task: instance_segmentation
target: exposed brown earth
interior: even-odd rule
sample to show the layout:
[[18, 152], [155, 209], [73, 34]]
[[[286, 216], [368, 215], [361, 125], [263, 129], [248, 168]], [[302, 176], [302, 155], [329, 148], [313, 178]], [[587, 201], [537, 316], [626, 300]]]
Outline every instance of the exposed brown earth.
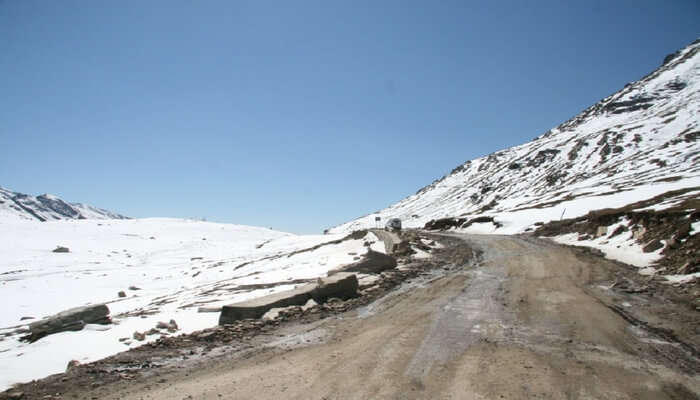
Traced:
[[[691, 224], [700, 221], [700, 195], [698, 186], [664, 193], [655, 197], [619, 208], [595, 210], [581, 217], [550, 222], [538, 227], [534, 233], [539, 236], [552, 236], [577, 232], [580, 239], [590, 239], [598, 236], [600, 228], [612, 225], [625, 219], [629, 221], [626, 226], [620, 226], [616, 231], [604, 232], [609, 239], [632, 229], [636, 243], [643, 246], [645, 253], [663, 248], [662, 257], [655, 265], [664, 268], [664, 274], [688, 274], [700, 271], [700, 235], [696, 232], [691, 233]], [[659, 210], [652, 209], [668, 201], [676, 201], [675, 205]], [[700, 282], [696, 282], [696, 288], [700, 287]]]
[[[673, 293], [673, 288], [654, 282], [646, 282], [631, 268], [604, 260], [591, 252], [560, 246], [525, 236], [476, 236], [440, 237], [445, 248], [436, 252], [431, 260], [413, 263], [411, 269], [386, 271], [387, 279], [378, 288], [348, 302], [332, 301], [284, 322], [269, 323], [248, 320], [236, 325], [165, 340], [90, 365], [71, 368], [71, 372], [17, 387], [28, 398], [193, 399], [247, 398], [380, 399], [408, 398], [441, 399], [696, 399], [700, 393], [700, 314]], [[625, 290], [635, 285], [651, 287], [645, 291]], [[385, 291], [403, 278], [403, 284], [390, 291]]]

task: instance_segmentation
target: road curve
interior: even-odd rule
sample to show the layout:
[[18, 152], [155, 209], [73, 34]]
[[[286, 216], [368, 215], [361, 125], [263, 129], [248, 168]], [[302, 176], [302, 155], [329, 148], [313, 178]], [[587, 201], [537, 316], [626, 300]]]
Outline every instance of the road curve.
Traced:
[[264, 351], [173, 374], [164, 379], [113, 388], [111, 398], [136, 399], [211, 399], [232, 398], [280, 399], [522, 399], [691, 399], [700, 395], [699, 362], [692, 354], [698, 337], [659, 336], [614, 306], [623, 301], [633, 309], [646, 298], [617, 294], [605, 287], [612, 279], [614, 264], [567, 248], [534, 239], [512, 236], [464, 236], [460, 246], [470, 246], [481, 253], [481, 261], [467, 265], [445, 265], [444, 271], [421, 280], [415, 280], [366, 307], [298, 329], [294, 336], [280, 332], [279, 340], [271, 342]]

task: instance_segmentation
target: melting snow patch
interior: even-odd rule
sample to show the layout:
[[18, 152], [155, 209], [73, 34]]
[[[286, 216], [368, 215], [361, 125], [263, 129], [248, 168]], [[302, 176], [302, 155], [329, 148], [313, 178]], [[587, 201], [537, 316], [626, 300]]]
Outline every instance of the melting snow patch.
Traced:
[[[653, 273], [647, 267], [659, 260], [664, 247], [654, 252], [646, 253], [642, 252], [642, 246], [636, 243], [629, 233], [624, 233], [609, 239], [605, 236], [589, 240], [578, 240], [579, 235], [577, 232], [549, 238], [558, 243], [570, 245], [590, 247], [600, 250], [604, 253], [607, 258], [643, 268], [639, 273]], [[615, 226], [611, 226], [611, 227], [614, 231]]]
[[695, 280], [696, 279], [700, 278], [700, 272], [695, 273], [683, 275], [666, 275], [664, 276], [667, 280], [669, 283], [676, 284], [683, 284], [691, 282]]

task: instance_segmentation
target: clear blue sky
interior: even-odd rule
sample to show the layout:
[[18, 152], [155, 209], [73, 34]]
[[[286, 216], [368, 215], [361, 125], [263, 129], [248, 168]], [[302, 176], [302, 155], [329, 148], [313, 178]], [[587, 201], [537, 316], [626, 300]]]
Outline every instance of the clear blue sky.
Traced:
[[700, 37], [700, 1], [482, 1], [136, 1], [0, 0], [0, 186], [31, 194], [52, 193], [71, 201], [84, 202], [132, 216], [204, 217], [208, 220], [264, 226], [294, 232], [314, 232], [390, 205], [445, 174], [464, 161], [528, 141], [659, 66], [664, 56]]

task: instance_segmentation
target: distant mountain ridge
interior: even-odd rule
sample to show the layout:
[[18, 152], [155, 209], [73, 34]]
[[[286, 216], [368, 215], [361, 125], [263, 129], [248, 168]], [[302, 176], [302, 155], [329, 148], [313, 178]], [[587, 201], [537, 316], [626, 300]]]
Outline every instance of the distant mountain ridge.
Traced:
[[29, 220], [42, 221], [86, 219], [128, 219], [128, 217], [99, 208], [80, 203], [69, 203], [56, 196], [45, 194], [37, 196], [33, 196], [13, 191], [0, 187], [0, 220]]
[[481, 216], [491, 216], [501, 222], [495, 232], [516, 233], [534, 229], [537, 223], [575, 217], [596, 209], [621, 206], [655, 196], [666, 191], [700, 186], [700, 39], [685, 48], [667, 56], [660, 67], [638, 81], [626, 84], [621, 90], [603, 99], [574, 117], [528, 143], [503, 150], [466, 162], [414, 194], [384, 209], [333, 228], [331, 232], [348, 231], [374, 225], [376, 218], [400, 217], [408, 227], [422, 227], [431, 220], [443, 218], [464, 218], [468, 220]]

